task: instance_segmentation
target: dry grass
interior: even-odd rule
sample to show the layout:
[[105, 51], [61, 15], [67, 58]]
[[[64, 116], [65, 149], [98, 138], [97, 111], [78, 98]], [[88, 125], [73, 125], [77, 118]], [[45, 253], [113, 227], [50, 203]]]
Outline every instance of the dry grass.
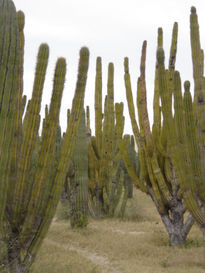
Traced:
[[82, 230], [72, 230], [68, 221], [59, 220], [54, 221], [38, 255], [35, 263], [32, 268], [32, 273], [95, 273], [134, 273], [138, 272], [143, 273], [201, 273], [205, 272], [205, 258], [203, 254], [203, 244], [202, 235], [197, 226], [193, 227], [189, 235], [187, 243], [183, 248], [174, 248], [170, 247], [168, 237], [157, 213], [150, 199], [140, 192], [136, 192], [135, 200], [130, 200], [127, 208], [125, 220], [113, 219], [90, 220], [88, 227]]

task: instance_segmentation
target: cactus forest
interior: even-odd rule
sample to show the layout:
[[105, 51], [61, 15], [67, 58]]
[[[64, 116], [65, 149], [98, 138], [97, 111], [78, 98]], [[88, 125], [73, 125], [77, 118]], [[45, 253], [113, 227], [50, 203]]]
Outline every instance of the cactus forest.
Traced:
[[[24, 46], [25, 42], [24, 31], [25, 17], [23, 11], [17, 11], [12, 0], [0, 0], [0, 46], [1, 50], [0, 61], [0, 272], [19, 273], [31, 272], [32, 267], [54, 220], [57, 211], [63, 208], [67, 213], [66, 224], [73, 229], [86, 229], [92, 219], [110, 221], [115, 218], [125, 220], [127, 205], [133, 198], [134, 194], [139, 191], [150, 198], [166, 230], [171, 252], [174, 246], [182, 246], [186, 244], [187, 237], [194, 224], [202, 233], [205, 248], [205, 96], [204, 57], [200, 42], [198, 19], [195, 6], [191, 8], [190, 23], [190, 35], [193, 69], [193, 99], [189, 80], [181, 83], [180, 72], [175, 69], [178, 39], [178, 24], [174, 22], [170, 47], [168, 68], [165, 67], [165, 53], [163, 47], [163, 30], [159, 27], [156, 50], [153, 110], [154, 117], [152, 127], [148, 114], [146, 78], [146, 61], [147, 41], [143, 42], [141, 55], [140, 74], [137, 83], [137, 101], [135, 106], [128, 57], [124, 58], [124, 88], [127, 100], [126, 102], [115, 102], [114, 81], [114, 64], [109, 62], [107, 72], [107, 93], [103, 99], [102, 57], [96, 57], [96, 74], [93, 80], [95, 87], [93, 91], [94, 105], [84, 105], [84, 101], [89, 60], [89, 49], [85, 47], [80, 48], [76, 86], [71, 108], [67, 112], [67, 130], [62, 133], [59, 117], [66, 74], [66, 61], [64, 57], [57, 58], [53, 79], [51, 102], [45, 106], [45, 114], [40, 131], [41, 119], [42, 97], [49, 56], [49, 45], [40, 44], [36, 63], [32, 95], [28, 102], [23, 90], [24, 74]], [[132, 134], [124, 134], [124, 124], [129, 118], [132, 126]], [[129, 115], [125, 117], [123, 112], [125, 103], [128, 105]], [[95, 124], [94, 132], [91, 129], [91, 119]], [[94, 108], [94, 117], [92, 117], [90, 108]], [[139, 209], [132, 203], [134, 210]]]

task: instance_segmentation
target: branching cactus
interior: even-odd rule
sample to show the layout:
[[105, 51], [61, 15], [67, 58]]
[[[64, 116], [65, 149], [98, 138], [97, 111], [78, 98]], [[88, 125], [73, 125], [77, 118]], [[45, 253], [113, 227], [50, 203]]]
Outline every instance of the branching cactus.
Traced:
[[[78, 72], [78, 78], [69, 122], [60, 153], [57, 150], [57, 141], [59, 133], [59, 116], [62, 94], [64, 86], [66, 70], [66, 63], [64, 58], [59, 58], [56, 64], [51, 101], [44, 120], [42, 133], [39, 137], [41, 100], [49, 54], [48, 44], [42, 44], [39, 49], [37, 60], [32, 97], [28, 103], [23, 121], [22, 116], [26, 97], [22, 97], [23, 91], [23, 72], [24, 38], [23, 30], [24, 26], [24, 12], [16, 12], [14, 4], [11, 0], [0, 0], [0, 20], [1, 24], [0, 39], [0, 44], [2, 51], [0, 63], [0, 91], [1, 95], [0, 108], [0, 125], [1, 129], [0, 138], [0, 166], [1, 170], [0, 189], [0, 238], [4, 245], [5, 256], [0, 258], [1, 266], [11, 273], [17, 272], [21, 273], [28, 272], [32, 263], [52, 221], [60, 196], [61, 191], [69, 165], [69, 160], [73, 150], [74, 140], [78, 127], [80, 116], [83, 108], [84, 96], [88, 67], [89, 53], [88, 48], [82, 48], [80, 52], [80, 58]], [[56, 172], [52, 172], [55, 164]]]
[[[173, 166], [172, 158], [170, 157], [168, 139], [168, 133], [166, 129], [165, 119], [162, 124], [160, 102], [159, 81], [160, 77], [159, 72], [159, 62], [156, 63], [155, 79], [154, 110], [154, 121], [152, 131], [151, 131], [147, 108], [145, 70], [146, 50], [147, 42], [143, 42], [140, 70], [140, 77], [138, 78], [137, 95], [137, 103], [139, 119], [139, 128], [136, 120], [129, 71], [128, 58], [125, 58], [124, 66], [125, 68], [125, 83], [129, 112], [136, 143], [138, 147], [138, 151], [140, 164], [140, 174], [138, 175], [132, 165], [131, 159], [127, 151], [126, 143], [123, 141], [120, 142], [120, 147], [127, 170], [136, 186], [142, 191], [146, 193], [151, 197], [164, 224], [169, 236], [171, 245], [181, 245], [185, 240], [194, 222], [193, 218], [190, 214], [184, 223], [184, 215], [186, 208], [182, 198], [179, 183], [180, 178], [175, 173]], [[167, 106], [171, 112], [171, 107], [173, 83], [173, 76], [174, 72], [177, 46], [177, 25], [175, 22], [172, 35], [172, 43], [170, 52], [169, 69], [164, 72], [167, 82]], [[158, 29], [158, 48], [162, 46], [163, 42], [162, 29]]]
[[123, 180], [124, 178], [119, 149], [118, 144], [118, 140], [122, 138], [124, 126], [123, 107], [123, 103], [114, 104], [114, 66], [111, 62], [108, 67], [107, 97], [105, 97], [104, 108], [104, 115], [102, 111], [102, 77], [101, 58], [98, 56], [96, 64], [95, 100], [95, 136], [91, 136], [89, 146], [89, 190], [90, 194], [89, 203], [89, 209], [93, 215], [98, 216], [102, 214], [113, 216], [121, 198], [123, 191], [124, 193], [123, 198], [127, 200], [127, 190], [125, 189]]
[[184, 84], [185, 91], [183, 98], [182, 92], [180, 75], [178, 71], [174, 72], [173, 82], [174, 104], [174, 117], [173, 117], [169, 102], [169, 89], [164, 66], [164, 52], [162, 48], [158, 49], [157, 55], [159, 66], [159, 88], [162, 104], [162, 111], [167, 133], [167, 140], [169, 147], [169, 151], [175, 172], [176, 172], [181, 189], [181, 194], [185, 202], [186, 206], [190, 211], [203, 232], [205, 240], [205, 215], [204, 211], [205, 201], [205, 180], [204, 176], [205, 172], [205, 158], [204, 153], [205, 133], [205, 108], [204, 104], [205, 96], [204, 59], [203, 52], [200, 45], [199, 28], [196, 9], [192, 6], [190, 19], [191, 41], [193, 68], [194, 88], [194, 101], [192, 101], [190, 90], [190, 84], [187, 80]]

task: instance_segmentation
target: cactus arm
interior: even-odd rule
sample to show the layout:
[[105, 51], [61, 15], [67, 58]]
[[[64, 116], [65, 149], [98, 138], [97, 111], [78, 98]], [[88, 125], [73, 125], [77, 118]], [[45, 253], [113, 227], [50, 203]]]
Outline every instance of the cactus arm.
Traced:
[[54, 83], [52, 95], [51, 102], [47, 116], [45, 119], [45, 124], [42, 133], [41, 149], [40, 149], [37, 167], [33, 184], [31, 196], [30, 195], [27, 213], [20, 238], [22, 237], [26, 239], [31, 232], [32, 224], [34, 225], [37, 212], [41, 215], [42, 211], [42, 208], [39, 209], [40, 204], [40, 200], [43, 200], [44, 196], [45, 181], [50, 170], [55, 149], [55, 143], [56, 135], [58, 124], [60, 109], [62, 94], [64, 86], [66, 69], [66, 64], [65, 59], [59, 58], [57, 62], [55, 72], [54, 79]]
[[[194, 187], [193, 182], [193, 174], [191, 170], [192, 169], [191, 167], [189, 155], [189, 151], [187, 149], [187, 145], [185, 131], [185, 126], [183, 103], [181, 87], [181, 83], [180, 76], [178, 71], [174, 71], [174, 82], [173, 86], [174, 94], [174, 102], [175, 118], [174, 116], [176, 127], [175, 125], [176, 131], [176, 137], [178, 145], [177, 146], [181, 149], [178, 153], [181, 163], [185, 167], [182, 169], [187, 171], [183, 171], [183, 176], [186, 177], [186, 184], [189, 184], [189, 188], [193, 188]], [[185, 182], [184, 181], [183, 179], [181, 183]], [[185, 185], [181, 188], [184, 189]]]
[[134, 105], [133, 100], [132, 90], [130, 77], [129, 70], [129, 61], [127, 57], [124, 60], [124, 79], [126, 92], [126, 96], [127, 100], [129, 113], [131, 121], [132, 128], [135, 138], [137, 145], [140, 148], [138, 149], [142, 148], [141, 140], [138, 125], [136, 120], [135, 109]]
[[[132, 127], [133, 132], [138, 149], [141, 166], [141, 171], [140, 178], [141, 176], [141, 181], [144, 180], [147, 184], [149, 177], [148, 179], [148, 174], [146, 164], [144, 151], [144, 147], [143, 130], [139, 131], [139, 128], [136, 119], [135, 113], [135, 109], [133, 101], [132, 89], [131, 84], [129, 70], [129, 65], [128, 58], [125, 58], [124, 61], [124, 72], [125, 70], [124, 79], [126, 92], [126, 96], [127, 100], [129, 113], [131, 121]], [[140, 82], [138, 78], [138, 86], [137, 90], [139, 91], [140, 87]], [[143, 191], [147, 191], [146, 186], [145, 189], [142, 183], [142, 185]], [[141, 118], [141, 117], [139, 113], [139, 122]], [[130, 177], [132, 177], [130, 173]]]
[[[161, 116], [160, 97], [159, 91], [158, 76], [158, 63], [156, 60], [155, 77], [154, 93], [153, 106], [153, 114], [154, 120], [153, 118], [152, 134], [153, 140], [156, 146], [156, 148], [159, 154], [159, 156], [165, 157], [169, 157], [168, 156], [166, 149], [166, 144], [164, 147], [164, 140], [167, 139], [163, 137], [165, 137], [163, 126], [161, 124]], [[158, 41], [157, 48], [162, 47], [163, 45], [163, 32], [162, 28], [159, 28], [158, 31]]]
[[20, 216], [23, 205], [24, 198], [26, 189], [26, 180], [28, 173], [33, 148], [35, 144], [40, 122], [40, 118], [39, 114], [40, 110], [42, 94], [43, 86], [45, 79], [46, 67], [47, 69], [49, 50], [47, 44], [42, 44], [39, 50], [35, 76], [32, 98], [29, 103], [27, 109], [24, 120], [23, 127], [23, 137], [20, 154], [20, 159], [18, 165], [18, 169], [17, 180], [14, 191], [15, 199], [14, 197], [13, 204], [14, 222], [18, 222], [21, 218]]
[[174, 71], [175, 69], [176, 55], [177, 51], [177, 47], [178, 31], [178, 25], [175, 21], [173, 28], [172, 35], [172, 39], [170, 51], [169, 64], [169, 71]]
[[197, 193], [202, 200], [205, 200], [204, 194], [205, 192], [204, 184], [201, 178], [201, 173], [199, 156], [199, 152], [198, 141], [196, 131], [196, 124], [194, 115], [193, 111], [193, 107], [191, 95], [190, 90], [190, 84], [188, 81], [184, 83], [185, 90], [183, 104], [184, 104], [185, 118], [186, 133], [187, 139], [187, 146], [190, 157], [191, 165], [193, 172], [194, 178], [193, 189], [195, 193]]
[[24, 35], [23, 31], [24, 27], [24, 14], [21, 10], [17, 14], [18, 24], [19, 34], [18, 32], [19, 40], [19, 44], [18, 48], [19, 52], [18, 69], [18, 87], [17, 94], [16, 111], [15, 120], [14, 137], [11, 149], [12, 150], [11, 163], [11, 167], [9, 181], [8, 198], [7, 207], [9, 210], [10, 204], [12, 204], [13, 196], [13, 192], [15, 185], [17, 173], [18, 155], [19, 157], [21, 139], [22, 137], [22, 108], [23, 78], [23, 72], [24, 50]]
[[15, 123], [14, 123], [16, 112], [16, 104], [18, 81], [18, 76], [17, 72], [18, 66], [18, 28], [16, 12], [13, 2], [9, 1], [9, 2], [0, 1], [0, 19], [1, 23], [0, 38], [1, 58], [0, 65], [0, 133], [0, 146], [1, 150], [0, 155], [0, 200], [1, 205], [0, 208], [0, 230], [5, 210], [7, 195], [8, 183], [10, 167], [10, 160], [9, 153], [11, 145], [13, 141], [13, 135], [15, 128]]
[[157, 43], [157, 47], [163, 47], [163, 29], [162, 28], [158, 28], [158, 32]]
[[192, 53], [193, 71], [193, 75], [195, 83], [194, 91], [195, 93], [195, 98], [197, 95], [197, 97], [201, 95], [201, 91], [202, 91], [199, 85], [200, 81], [201, 81], [201, 77], [203, 77], [203, 57], [201, 49], [199, 31], [198, 18], [196, 12], [196, 8], [194, 7], [191, 8], [190, 23], [190, 29], [191, 45]]
[[193, 7], [191, 8], [190, 23], [190, 31], [191, 41], [192, 57], [193, 67], [194, 89], [194, 97], [196, 109], [196, 113], [198, 132], [199, 140], [200, 162], [202, 174], [202, 178], [204, 182], [205, 180], [205, 167], [204, 169], [205, 161], [205, 118], [204, 114], [205, 110], [205, 91], [204, 93], [205, 88], [203, 75], [204, 71], [204, 58], [203, 53], [201, 49], [200, 42], [199, 31], [198, 18], [196, 13], [196, 9]]
[[153, 144], [152, 137], [150, 129], [150, 125], [148, 116], [147, 105], [146, 91], [145, 74], [145, 66], [146, 54], [146, 50], [147, 42], [145, 41], [143, 42], [141, 59], [140, 70], [141, 74], [138, 82], [138, 92], [137, 101], [139, 116], [139, 121], [141, 125], [140, 127], [143, 132], [144, 136], [145, 136], [146, 148], [151, 157], [152, 157], [154, 149]]
[[177, 52], [177, 48], [178, 30], [178, 26], [176, 22], [173, 27], [172, 35], [172, 39], [170, 51], [169, 64], [168, 70], [166, 70], [168, 82], [168, 86], [169, 92], [167, 95], [167, 97], [169, 93], [169, 102], [168, 102], [171, 106], [172, 108], [172, 103], [173, 85], [173, 79], [175, 67], [176, 57]]
[[[114, 147], [114, 127], [115, 129], [114, 122], [114, 87], [113, 89], [114, 83], [114, 67], [112, 63], [109, 63], [108, 70], [107, 94], [107, 95], [105, 99], [104, 115], [103, 134], [102, 147], [101, 162], [99, 178], [99, 187], [100, 191], [102, 189], [104, 185], [108, 187], [108, 192], [109, 190], [109, 182], [108, 182], [110, 175], [109, 176], [111, 169], [111, 163], [113, 155]], [[105, 183], [106, 180], [106, 185]]]
[[98, 154], [100, 154], [100, 152], [102, 148], [102, 68], [101, 59], [99, 56], [96, 61], [96, 70], [95, 89], [95, 130], [96, 142]]
[[[153, 106], [153, 115], [154, 119], [152, 131], [153, 137], [155, 142], [158, 142], [158, 136], [160, 131], [161, 123], [161, 114], [159, 102], [159, 95], [158, 78], [158, 64], [156, 60], [155, 77], [154, 93]], [[163, 45], [163, 33], [162, 28], [159, 28], [158, 31], [158, 43], [157, 48], [162, 47]]]

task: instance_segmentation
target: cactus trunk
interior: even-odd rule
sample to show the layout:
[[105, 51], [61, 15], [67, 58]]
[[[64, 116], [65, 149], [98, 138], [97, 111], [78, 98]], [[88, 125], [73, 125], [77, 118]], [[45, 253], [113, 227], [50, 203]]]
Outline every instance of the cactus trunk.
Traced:
[[73, 172], [72, 170], [72, 175], [70, 178], [70, 187], [71, 191], [70, 194], [71, 216], [71, 227], [83, 227], [87, 226], [88, 221], [87, 216], [88, 218], [88, 146], [86, 133], [85, 116], [85, 111], [83, 111], [81, 115], [80, 121], [77, 134], [75, 141], [75, 144], [71, 161]]

